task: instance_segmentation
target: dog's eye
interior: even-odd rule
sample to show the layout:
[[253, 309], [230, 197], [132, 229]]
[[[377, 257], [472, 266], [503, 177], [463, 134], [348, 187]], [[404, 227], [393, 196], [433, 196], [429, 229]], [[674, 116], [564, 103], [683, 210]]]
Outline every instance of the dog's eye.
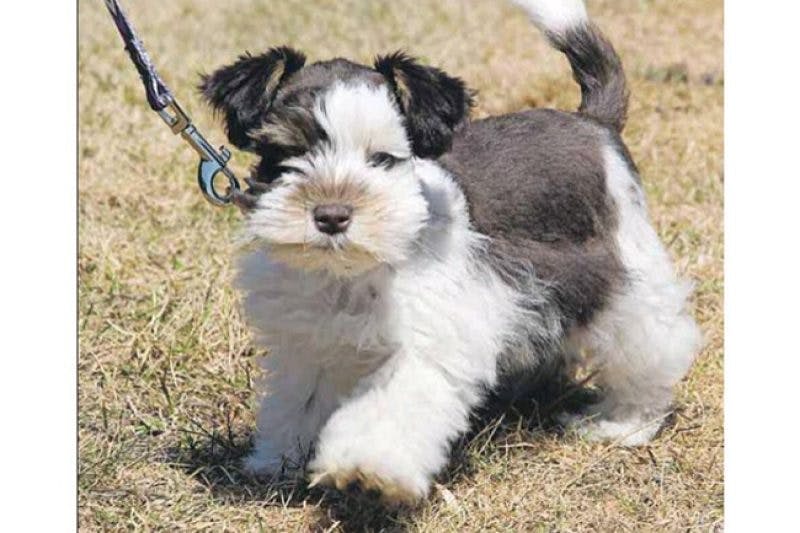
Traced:
[[305, 172], [301, 169], [295, 166], [283, 164], [276, 167], [281, 174], [286, 173], [294, 173], [302, 175], [305, 175]]
[[400, 162], [405, 161], [405, 158], [400, 158], [389, 153], [385, 152], [376, 152], [369, 156], [368, 162], [373, 166], [389, 169], [393, 167]]

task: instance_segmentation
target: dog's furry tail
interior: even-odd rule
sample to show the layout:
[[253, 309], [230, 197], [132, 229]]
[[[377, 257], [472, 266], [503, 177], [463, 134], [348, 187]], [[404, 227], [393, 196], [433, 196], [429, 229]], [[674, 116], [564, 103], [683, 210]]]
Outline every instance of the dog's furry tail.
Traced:
[[578, 111], [592, 117], [620, 132], [624, 127], [628, 104], [628, 91], [624, 72], [619, 58], [614, 49], [598, 29], [589, 20], [583, 0], [511, 0], [525, 10], [534, 23], [546, 36], [551, 44], [566, 55], [571, 65], [575, 79], [581, 87], [582, 100]]

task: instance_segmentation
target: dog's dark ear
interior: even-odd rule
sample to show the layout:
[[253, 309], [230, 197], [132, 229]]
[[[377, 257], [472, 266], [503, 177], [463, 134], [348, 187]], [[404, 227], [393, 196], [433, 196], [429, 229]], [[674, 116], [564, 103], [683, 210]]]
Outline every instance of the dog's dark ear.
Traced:
[[272, 48], [263, 54], [254, 57], [248, 53], [239, 57], [235, 63], [221, 68], [210, 75], [203, 75], [200, 87], [203, 95], [215, 109], [225, 114], [226, 129], [230, 142], [241, 149], [250, 150], [254, 149], [254, 144], [248, 133], [260, 126], [263, 118], [271, 103], [280, 84], [290, 75], [303, 67], [306, 58], [303, 54], [287, 47]]
[[412, 141], [412, 147], [415, 155], [426, 158], [437, 157], [450, 148], [454, 129], [468, 118], [470, 109], [473, 103], [471, 95], [462, 80], [448, 75], [439, 69], [422, 65], [400, 51], [387, 56], [377, 57], [374, 68], [388, 80], [393, 89], [406, 120], [406, 126]]

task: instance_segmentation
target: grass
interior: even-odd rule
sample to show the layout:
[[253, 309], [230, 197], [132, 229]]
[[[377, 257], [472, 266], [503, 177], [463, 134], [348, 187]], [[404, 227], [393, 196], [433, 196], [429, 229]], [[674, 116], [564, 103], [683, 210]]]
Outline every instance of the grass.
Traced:
[[[675, 419], [649, 447], [630, 449], [588, 442], [544, 429], [532, 415], [511, 412], [490, 420], [459, 447], [453, 464], [427, 502], [415, 510], [386, 511], [368, 499], [349, 497], [287, 481], [260, 483], [243, 475], [238, 461], [249, 449], [255, 358], [260, 355], [243, 324], [231, 279], [232, 239], [241, 220], [234, 209], [214, 209], [203, 200], [194, 182], [195, 156], [145, 106], [141, 88], [101, 2], [79, 0], [79, 346], [79, 520], [83, 529], [344, 530], [410, 529], [420, 531], [477, 530], [714, 530], [721, 527], [723, 514], [723, 352], [722, 137], [723, 93], [721, 0], [590, 0], [589, 9], [623, 56], [633, 93], [625, 138], [643, 175], [655, 224], [682, 272], [696, 281], [695, 310], [708, 345], [677, 392]], [[340, 55], [367, 62], [376, 53], [403, 48], [463, 78], [480, 93], [476, 117], [539, 106], [575, 109], [579, 98], [565, 59], [550, 49], [522, 15], [501, 2], [489, 0], [320, 1], [292, 0], [281, 2], [187, 0], [161, 1], [124, 2], [168, 84], [213, 142], [222, 142], [222, 130], [194, 93], [198, 73], [228, 62], [245, 48], [255, 52], [284, 42], [306, 51], [313, 61]], [[235, 153], [235, 168], [245, 169], [250, 159]]]

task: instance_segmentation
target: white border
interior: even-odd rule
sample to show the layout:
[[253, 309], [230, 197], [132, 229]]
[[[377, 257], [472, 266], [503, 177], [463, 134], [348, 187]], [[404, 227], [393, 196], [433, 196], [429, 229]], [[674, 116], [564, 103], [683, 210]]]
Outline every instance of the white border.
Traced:
[[[71, 531], [76, 528], [76, 110], [76, 5], [71, 1], [13, 2], [5, 5], [0, 21], [0, 70], [0, 105], [2, 109], [2, 201], [0, 219], [2, 254], [0, 280], [2, 346], [0, 350], [0, 402], [2, 406], [3, 482], [0, 487], [3, 530]], [[98, 0], [92, 8], [103, 8]]]
[[[3, 79], [0, 83], [0, 101], [3, 105], [4, 200], [0, 209], [3, 253], [1, 283], [3, 345], [0, 349], [0, 401], [3, 407], [3, 525], [11, 531], [32, 526], [51, 532], [75, 529], [76, 513], [75, 483], [76, 217], [76, 5], [71, 2], [13, 2], [0, 18]], [[796, 523], [798, 426], [797, 393], [800, 389], [800, 342], [793, 336], [800, 327], [800, 263], [797, 250], [800, 239], [800, 126], [797, 55], [800, 48], [796, 3], [784, 2], [761, 11], [754, 2], [726, 2], [726, 121], [725, 141], [726, 220], [726, 531], [776, 531]], [[103, 9], [100, 1], [85, 3], [84, 8]]]
[[798, 472], [800, 381], [800, 341], [795, 336], [800, 330], [800, 159], [799, 69], [797, 56], [800, 49], [797, 2], [758, 3], [729, 1], [725, 6], [725, 78], [726, 118], [725, 141], [726, 369], [725, 402], [726, 420], [726, 532], [785, 531], [797, 527]]

